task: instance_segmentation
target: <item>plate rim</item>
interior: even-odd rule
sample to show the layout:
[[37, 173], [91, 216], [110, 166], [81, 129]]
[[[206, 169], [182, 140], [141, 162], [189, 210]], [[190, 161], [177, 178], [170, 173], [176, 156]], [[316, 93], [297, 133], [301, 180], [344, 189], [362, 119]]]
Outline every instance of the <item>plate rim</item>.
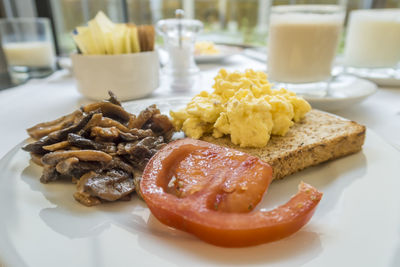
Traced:
[[363, 82], [369, 85], [368, 86], [364, 88], [368, 88], [363, 95], [355, 95], [348, 97], [335, 97], [331, 96], [325, 97], [302, 96], [305, 100], [309, 101], [320, 102], [334, 102], [343, 100], [345, 101], [350, 100], [363, 99], [368, 97], [374, 94], [378, 91], [378, 87], [377, 84], [369, 80], [355, 76], [354, 75], [355, 81], [359, 82]]
[[222, 49], [229, 51], [228, 53], [222, 53], [207, 55], [194, 55], [194, 58], [196, 62], [215, 62], [220, 61], [227, 58], [241, 53], [244, 50], [239, 47], [224, 45], [215, 44], [216, 47]]

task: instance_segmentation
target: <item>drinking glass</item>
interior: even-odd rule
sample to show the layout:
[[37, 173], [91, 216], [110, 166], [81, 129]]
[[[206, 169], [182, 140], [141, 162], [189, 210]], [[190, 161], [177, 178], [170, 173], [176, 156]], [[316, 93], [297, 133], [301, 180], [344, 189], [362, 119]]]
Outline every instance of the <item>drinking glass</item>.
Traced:
[[50, 21], [46, 18], [10, 18], [6, 19], [1, 19], [0, 24], [1, 44], [8, 64], [8, 68], [11, 76], [14, 80], [24, 79], [24, 77], [33, 78], [38, 78], [47, 76], [54, 71], [56, 61], [53, 43], [53, 38], [50, 27]]
[[345, 45], [344, 58], [343, 63], [348, 73], [375, 78], [388, 78], [397, 74], [400, 79], [400, 71], [397, 69], [400, 62], [400, 9], [371, 9], [367, 10], [355, 10], [351, 12], [349, 21]]
[[269, 79], [277, 85], [281, 86], [300, 94], [324, 96], [327, 92], [332, 75], [331, 74], [333, 62], [335, 58], [343, 26], [345, 14], [345, 7], [338, 4], [334, 5], [318, 4], [295, 4], [289, 5], [272, 6], [271, 10], [268, 37], [268, 42], [267, 63]]

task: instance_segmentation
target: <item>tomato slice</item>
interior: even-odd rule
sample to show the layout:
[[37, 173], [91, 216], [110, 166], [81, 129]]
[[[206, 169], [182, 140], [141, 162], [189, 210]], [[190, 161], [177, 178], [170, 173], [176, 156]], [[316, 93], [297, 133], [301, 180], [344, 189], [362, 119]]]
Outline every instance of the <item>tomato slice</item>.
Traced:
[[272, 180], [272, 170], [270, 166], [257, 158], [241, 152], [202, 141], [187, 138], [172, 142], [160, 150], [149, 162], [144, 171], [140, 186], [141, 193], [152, 213], [158, 220], [167, 225], [193, 234], [205, 241], [215, 245], [227, 247], [238, 247], [255, 245], [281, 239], [294, 233], [307, 223], [312, 216], [322, 196], [315, 188], [304, 183], [299, 184], [299, 192], [285, 204], [270, 211], [251, 211], [259, 203]]

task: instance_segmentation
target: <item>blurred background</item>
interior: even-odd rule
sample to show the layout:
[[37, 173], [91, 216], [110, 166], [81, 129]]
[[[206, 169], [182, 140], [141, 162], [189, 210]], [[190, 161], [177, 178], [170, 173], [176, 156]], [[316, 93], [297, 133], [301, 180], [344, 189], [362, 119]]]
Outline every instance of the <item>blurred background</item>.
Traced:
[[[179, 8], [184, 9], [186, 18], [193, 18], [201, 20], [206, 27], [200, 39], [221, 43], [248, 46], [265, 46], [267, 38], [268, 8], [272, 0], [0, 0], [0, 17], [48, 17], [52, 22], [52, 28], [55, 39], [56, 52], [60, 56], [65, 56], [76, 49], [70, 34], [76, 26], [82, 25], [95, 16], [98, 11], [103, 10], [114, 22], [132, 22], [138, 24], [152, 24], [163, 18], [170, 18], [174, 16], [174, 11]], [[379, 8], [400, 8], [400, 0], [341, 0], [347, 7], [347, 12], [356, 9]], [[301, 3], [301, 0], [274, 0], [273, 5], [296, 3]], [[324, 1], [316, 0], [315, 3], [329, 3], [329, 0]], [[307, 3], [313, 2], [308, 0]]]

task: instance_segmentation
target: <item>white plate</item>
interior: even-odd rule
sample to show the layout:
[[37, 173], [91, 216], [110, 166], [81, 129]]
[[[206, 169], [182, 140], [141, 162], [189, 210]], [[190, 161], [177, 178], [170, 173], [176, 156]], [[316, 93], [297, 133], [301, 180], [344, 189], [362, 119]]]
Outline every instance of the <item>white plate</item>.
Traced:
[[400, 88], [400, 78], [388, 77], [378, 77], [366, 76], [362, 76], [360, 75], [359, 77], [369, 80], [377, 84], [378, 86], [383, 87], [387, 87]]
[[[38, 181], [42, 169], [29, 163], [29, 155], [17, 146], [0, 161], [0, 260], [7, 266], [204, 266], [231, 266], [235, 265], [254, 266], [400, 266], [400, 178], [400, 153], [390, 146], [373, 132], [368, 129], [366, 142], [362, 152], [308, 169], [271, 185], [269, 192], [261, 206], [265, 208], [270, 208], [289, 199], [296, 191], [298, 183], [302, 180], [315, 186], [325, 193], [314, 216], [308, 225], [292, 236], [280, 241], [249, 248], [229, 249], [212, 246], [182, 232], [166, 227], [156, 220], [142, 201], [135, 199], [129, 202], [118, 202], [89, 208], [81, 205], [72, 198], [75, 185], [58, 183], [42, 184]], [[188, 99], [160, 100], [147, 100], [128, 103], [126, 107], [134, 113], [152, 103], [158, 104], [164, 112], [183, 105]]]
[[361, 102], [370, 96], [374, 94], [377, 90], [377, 85], [370, 81], [353, 76], [341, 75], [332, 83], [327, 95], [323, 97], [316, 97], [305, 95], [302, 96], [315, 108], [327, 111], [334, 111], [343, 109], [349, 107], [353, 106]]
[[198, 63], [214, 63], [222, 61], [228, 58], [229, 57], [239, 53], [243, 50], [242, 49], [238, 47], [222, 45], [215, 45], [218, 50], [219, 48], [220, 53], [216, 54], [208, 55], [195, 55], [195, 61]]
[[383, 87], [387, 87], [400, 88], [400, 71], [399, 71], [397, 76], [391, 75], [387, 72], [385, 72], [369, 73], [368, 71], [364, 72], [360, 71], [355, 71], [351, 73], [351, 74], [355, 75], [361, 78], [368, 80], [377, 84], [378, 86]]
[[346, 73], [357, 76], [361, 78], [369, 80], [375, 83], [381, 87], [396, 87], [400, 88], [400, 70], [394, 70], [389, 68], [387, 69], [378, 69], [376, 70], [351, 68], [351, 67], [345, 69], [342, 65], [342, 59], [338, 58], [336, 62], [337, 66], [334, 68], [333, 72], [340, 73]]

